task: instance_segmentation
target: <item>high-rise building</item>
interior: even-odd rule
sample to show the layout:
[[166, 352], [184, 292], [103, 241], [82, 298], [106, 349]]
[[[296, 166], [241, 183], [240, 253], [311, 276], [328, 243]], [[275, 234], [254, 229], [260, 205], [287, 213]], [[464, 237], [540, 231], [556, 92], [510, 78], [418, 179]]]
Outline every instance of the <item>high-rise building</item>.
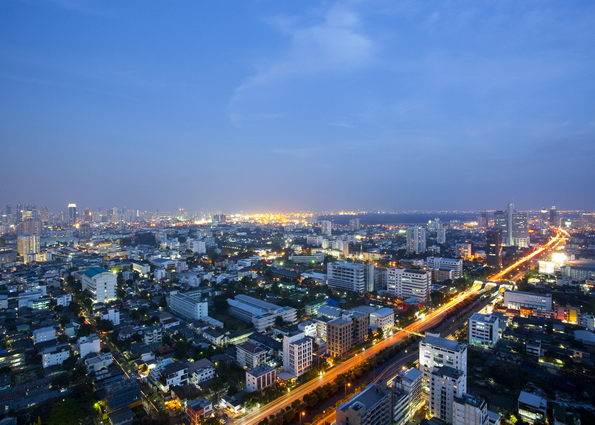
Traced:
[[506, 215], [506, 225], [505, 244], [508, 246], [513, 246], [514, 244], [513, 218], [514, 212], [514, 204], [510, 202], [507, 206]]
[[453, 423], [453, 404], [456, 398], [462, 397], [466, 392], [466, 373], [449, 366], [441, 366], [433, 369], [430, 375], [430, 398], [429, 409], [432, 416], [440, 419], [448, 423]]
[[368, 335], [370, 322], [370, 316], [363, 312], [356, 311], [352, 311], [348, 314], [352, 321], [352, 344], [355, 345], [364, 343], [368, 339]]
[[395, 379], [392, 389], [393, 423], [396, 425], [403, 425], [409, 422], [415, 414], [424, 404], [424, 399], [422, 389], [422, 372], [415, 368], [411, 368], [401, 372]]
[[75, 224], [77, 220], [78, 213], [77, 212], [77, 205], [74, 203], [69, 203], [67, 207], [67, 211], [68, 223], [71, 224]]
[[431, 276], [431, 272], [427, 270], [415, 269], [387, 268], [386, 275], [387, 291], [393, 296], [404, 299], [415, 298], [420, 302], [425, 302], [428, 298], [430, 292]]
[[332, 262], [327, 264], [327, 285], [332, 288], [336, 289], [362, 293], [368, 291], [374, 290], [374, 264], [355, 263], [343, 261], [338, 262]]
[[40, 252], [39, 236], [35, 234], [26, 234], [17, 236], [17, 253], [21, 256], [24, 263], [28, 263], [35, 260], [35, 255]]
[[502, 268], [502, 239], [501, 232], [496, 229], [493, 229], [486, 232], [486, 260], [488, 265], [498, 270]]
[[426, 260], [426, 264], [428, 268], [433, 269], [444, 269], [453, 271], [453, 276], [455, 279], [459, 278], [463, 276], [463, 262], [461, 259], [457, 259], [437, 257], [427, 257]]
[[360, 219], [358, 218], [354, 218], [349, 220], [349, 224], [351, 232], [352, 231], [356, 231], [360, 229]]
[[107, 303], [116, 300], [116, 294], [117, 278], [116, 274], [112, 273], [107, 270], [100, 267], [90, 267], [82, 275], [82, 289], [90, 292], [93, 303]]
[[302, 332], [298, 332], [291, 335], [285, 335], [283, 341], [283, 366], [286, 371], [297, 377], [305, 373], [310, 367], [312, 363], [313, 353], [313, 343], [312, 338], [308, 337]]
[[353, 324], [351, 319], [346, 317], [342, 317], [332, 320], [327, 323], [327, 345], [329, 354], [334, 357], [340, 357], [351, 349], [353, 345]]
[[426, 336], [419, 342], [419, 366], [426, 379], [432, 371], [436, 368], [447, 366], [465, 374], [467, 370], [467, 346], [456, 341], [443, 338], [436, 334], [426, 333]]
[[552, 206], [549, 211], [549, 224], [556, 227], [560, 225], [560, 218], [556, 206]]
[[426, 252], [426, 228], [419, 226], [412, 226], [407, 229], [406, 241], [407, 249], [407, 253], [413, 253], [418, 254]]
[[331, 236], [332, 234], [332, 222], [329, 220], [321, 220], [320, 223], [321, 234], [327, 236]]
[[364, 390], [342, 405], [336, 411], [336, 425], [388, 425], [392, 424], [391, 394], [384, 384], [370, 384]]
[[499, 341], [499, 320], [498, 316], [491, 314], [474, 313], [470, 318], [468, 324], [468, 340], [469, 344], [487, 347], [492, 347]]
[[512, 225], [513, 245], [522, 248], [527, 248], [529, 245], [528, 220], [528, 216], [526, 212], [514, 212], [512, 216]]
[[442, 227], [436, 230], [436, 239], [437, 243], [442, 245], [446, 243], [446, 229]]
[[504, 245], [507, 239], [508, 228], [507, 225], [507, 215], [505, 211], [498, 210], [494, 212], [494, 229], [492, 229], [496, 231], [500, 234], [501, 240], [501, 244]]

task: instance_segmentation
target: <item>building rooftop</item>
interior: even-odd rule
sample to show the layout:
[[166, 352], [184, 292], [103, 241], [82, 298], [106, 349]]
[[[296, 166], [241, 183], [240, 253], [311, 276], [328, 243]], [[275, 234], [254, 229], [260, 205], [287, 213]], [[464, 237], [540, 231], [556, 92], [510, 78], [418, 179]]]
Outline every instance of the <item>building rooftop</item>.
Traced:
[[544, 398], [534, 393], [527, 392], [525, 391], [521, 391], [518, 398], [518, 402], [540, 409], [545, 409], [547, 406], [547, 400]]
[[434, 334], [427, 334], [421, 342], [425, 344], [429, 344], [430, 345], [439, 347], [453, 351], [458, 352], [464, 351], [466, 349], [466, 345], [453, 340], [446, 339]]
[[377, 384], [369, 384], [365, 389], [350, 400], [339, 407], [339, 410], [344, 411], [351, 409], [358, 410], [362, 408], [368, 409], [373, 407], [380, 401], [386, 397], [388, 393], [387, 388]]
[[255, 377], [258, 377], [270, 372], [274, 370], [275, 369], [270, 366], [265, 364], [262, 364], [258, 366], [249, 370], [248, 371], [249, 374]]
[[91, 278], [98, 274], [107, 272], [109, 271], [101, 267], [90, 267], [84, 271], [84, 275], [85, 275], [90, 278]]

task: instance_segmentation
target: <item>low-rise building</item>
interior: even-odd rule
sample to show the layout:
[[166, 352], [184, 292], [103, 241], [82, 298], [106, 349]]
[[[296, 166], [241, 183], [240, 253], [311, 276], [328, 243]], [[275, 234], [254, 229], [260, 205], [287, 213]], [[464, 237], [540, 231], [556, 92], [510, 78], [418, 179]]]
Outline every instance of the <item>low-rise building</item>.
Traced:
[[336, 411], [336, 425], [391, 425], [393, 416], [391, 406], [391, 394], [385, 386], [380, 384], [369, 384], [364, 390], [342, 405]]
[[251, 392], [260, 391], [274, 384], [276, 380], [276, 370], [269, 366], [264, 364], [257, 367], [246, 371], [246, 391]]
[[491, 314], [485, 314], [475, 313], [470, 318], [468, 324], [468, 338], [469, 344], [478, 346], [489, 347], [493, 347], [498, 341], [500, 337], [499, 331], [500, 323], [498, 316]]
[[70, 348], [68, 344], [59, 344], [51, 346], [45, 348], [41, 351], [42, 363], [43, 368], [47, 368], [53, 366], [61, 365], [64, 361], [70, 357]]

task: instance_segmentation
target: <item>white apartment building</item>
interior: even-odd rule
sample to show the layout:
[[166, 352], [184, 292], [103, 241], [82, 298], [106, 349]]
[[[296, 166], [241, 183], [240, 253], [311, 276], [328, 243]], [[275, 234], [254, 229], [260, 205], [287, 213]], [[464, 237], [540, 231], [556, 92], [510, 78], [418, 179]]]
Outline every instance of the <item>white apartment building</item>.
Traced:
[[60, 344], [58, 345], [50, 346], [41, 351], [42, 363], [43, 368], [47, 368], [52, 366], [61, 365], [64, 361], [70, 357], [70, 349], [68, 344]]
[[374, 311], [370, 313], [370, 327], [374, 329], [381, 329], [385, 337], [389, 335], [393, 329], [394, 325], [394, 309], [385, 307]]
[[500, 337], [499, 330], [499, 326], [500, 324], [498, 316], [491, 314], [485, 314], [475, 313], [469, 318], [468, 327], [468, 340], [469, 344], [487, 347], [493, 347], [498, 341]]
[[267, 365], [261, 365], [257, 367], [246, 371], [246, 392], [254, 392], [263, 390], [263, 389], [273, 385], [277, 379], [276, 370], [271, 367]]
[[32, 335], [34, 344], [38, 344], [44, 342], [54, 340], [56, 339], [56, 329], [52, 326], [47, 326], [33, 330]]
[[320, 221], [321, 234], [327, 236], [331, 236], [332, 234], [332, 222], [328, 220], [324, 220]]
[[506, 291], [504, 294], [504, 299], [503, 303], [506, 308], [517, 310], [521, 308], [526, 308], [541, 312], [552, 312], [552, 298], [551, 294], [541, 294], [519, 291]]
[[118, 326], [120, 323], [120, 311], [114, 308], [107, 308], [105, 309], [100, 311], [99, 313], [99, 317], [103, 320], [105, 320], [111, 322], [114, 326]]
[[336, 413], [336, 425], [391, 425], [393, 416], [391, 409], [391, 401], [392, 396], [384, 384], [370, 384], [361, 392], [348, 401], [337, 408]]
[[425, 337], [419, 342], [419, 366], [425, 377], [429, 377], [430, 373], [436, 368], [446, 366], [466, 374], [467, 368], [467, 346], [456, 341], [443, 338], [436, 334], [426, 333]]
[[199, 320], [208, 316], [208, 305], [207, 301], [203, 301], [199, 291], [191, 291], [183, 293], [177, 292], [172, 292], [167, 299], [169, 309], [174, 313], [187, 319], [194, 320]]
[[313, 355], [313, 341], [310, 337], [306, 337], [302, 331], [293, 335], [285, 335], [283, 341], [283, 366], [286, 371], [297, 377], [299, 377], [309, 369], [312, 363]]
[[96, 373], [101, 370], [106, 368], [113, 363], [113, 356], [111, 352], [104, 353], [98, 353], [95, 355], [87, 357], [84, 362], [88, 373]]
[[93, 303], [108, 303], [116, 300], [116, 294], [117, 278], [116, 274], [110, 272], [100, 267], [91, 267], [82, 274], [82, 289], [90, 292]]
[[420, 226], [415, 226], [407, 228], [406, 238], [406, 242], [407, 252], [419, 254], [427, 251], [426, 245], [427, 237], [425, 228]]
[[426, 262], [427, 268], [434, 269], [453, 270], [453, 278], [457, 279], [463, 276], [463, 260], [459, 259], [446, 258], [440, 257], [427, 257]]
[[327, 264], [327, 285], [335, 289], [361, 293], [374, 290], [374, 264], [355, 263], [343, 261], [338, 262], [332, 262]]
[[440, 419], [448, 423], [453, 423], [453, 405], [455, 398], [461, 398], [466, 392], [466, 373], [448, 366], [434, 368], [430, 375], [430, 388], [429, 409], [432, 416]]
[[423, 405], [422, 380], [422, 372], [415, 368], [412, 368], [400, 373], [395, 380], [392, 390], [393, 400], [393, 424], [399, 425], [403, 425], [409, 422], [415, 414]]
[[236, 360], [239, 365], [245, 368], [251, 369], [256, 367], [264, 363], [268, 360], [268, 355], [269, 353], [267, 349], [261, 345], [248, 341], [244, 342], [244, 343], [236, 345]]
[[431, 272], [426, 270], [414, 269], [388, 268], [386, 273], [387, 281], [387, 292], [394, 296], [404, 299], [413, 298], [417, 299], [422, 302], [427, 300], [430, 292], [431, 276]]
[[254, 326], [258, 332], [264, 332], [274, 326], [276, 318], [279, 317], [289, 323], [295, 323], [297, 320], [297, 312], [294, 308], [288, 307], [283, 307], [245, 295], [241, 294], [234, 297], [236, 298], [227, 300], [230, 308], [230, 314], [238, 319], [253, 323]]
[[81, 359], [84, 358], [89, 354], [94, 353], [99, 353], [101, 350], [101, 345], [100, 338], [96, 335], [92, 335], [88, 336], [83, 336], [77, 340], [77, 346], [79, 353]]
[[19, 235], [17, 238], [17, 250], [18, 254], [22, 257], [24, 263], [26, 264], [35, 260], [35, 255], [40, 252], [39, 236], [32, 234], [34, 235]]
[[464, 394], [460, 397], [455, 397], [453, 404], [453, 425], [487, 425], [488, 421], [488, 416], [487, 403], [481, 398], [468, 394]]
[[214, 364], [210, 360], [206, 359], [200, 359], [196, 361], [189, 364], [188, 368], [189, 380], [192, 384], [197, 385], [204, 382], [208, 381], [214, 378], [216, 374], [216, 370]]

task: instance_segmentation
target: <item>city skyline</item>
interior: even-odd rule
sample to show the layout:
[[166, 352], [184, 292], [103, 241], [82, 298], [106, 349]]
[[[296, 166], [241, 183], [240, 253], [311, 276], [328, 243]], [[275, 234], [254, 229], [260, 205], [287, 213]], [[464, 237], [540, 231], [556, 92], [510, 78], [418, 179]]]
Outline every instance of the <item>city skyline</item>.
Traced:
[[329, 210], [345, 208], [394, 210], [498, 208], [513, 198], [522, 209], [556, 205], [571, 209], [595, 209], [593, 93], [595, 5], [589, 3], [547, 2], [462, 3], [455, 5], [427, 2], [337, 2], [317, 3], [244, 2], [233, 5], [187, 2], [175, 9], [158, 2], [141, 8], [133, 2], [58, 1], [2, 3], [0, 98], [2, 154], [0, 205], [24, 199], [56, 209], [73, 199], [82, 205], [127, 205], [150, 210], [200, 209], [211, 210]]

